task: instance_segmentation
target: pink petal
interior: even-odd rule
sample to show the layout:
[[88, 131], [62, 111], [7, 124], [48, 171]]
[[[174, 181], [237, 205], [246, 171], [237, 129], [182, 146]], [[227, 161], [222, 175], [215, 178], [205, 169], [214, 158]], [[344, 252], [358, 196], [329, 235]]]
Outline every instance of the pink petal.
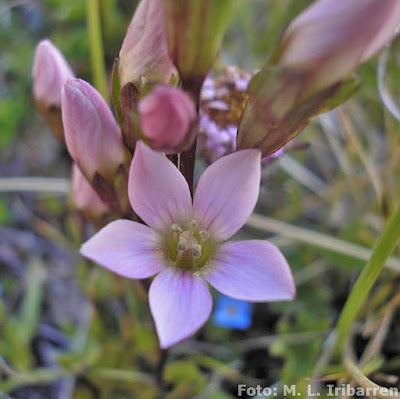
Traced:
[[101, 265], [115, 273], [128, 278], [141, 279], [149, 277], [159, 272], [163, 266], [158, 247], [158, 237], [155, 232], [148, 227], [138, 223], [127, 220], [117, 220], [107, 225], [81, 246], [80, 253], [84, 256]]
[[292, 275], [289, 267], [284, 257], [278, 248], [266, 241], [256, 240], [233, 242], [223, 244], [218, 251], [213, 260], [214, 264], [206, 278], [209, 283], [222, 293], [237, 299], [257, 302], [260, 301], [271, 301], [292, 300], [295, 295], [295, 287]]
[[208, 286], [201, 278], [186, 271], [181, 271], [170, 267], [161, 272], [154, 280], [149, 291], [149, 300], [151, 312], [154, 319], [161, 348], [165, 349], [172, 346], [194, 334], [206, 321], [210, 315], [212, 307], [212, 298]]
[[170, 228], [173, 223], [179, 224], [192, 219], [192, 206], [191, 197], [188, 185], [183, 176], [171, 161], [162, 155], [152, 150], [142, 142], [139, 141], [136, 146], [134, 156], [130, 170], [128, 189], [130, 201], [133, 209], [145, 223], [156, 230], [163, 231]]
[[202, 226], [210, 232], [214, 239], [223, 241], [228, 238], [238, 231], [244, 224], [252, 212], [257, 201], [259, 191], [260, 179], [260, 167], [261, 152], [255, 149], [239, 151], [221, 158], [208, 167], [200, 179], [194, 198], [194, 217]]

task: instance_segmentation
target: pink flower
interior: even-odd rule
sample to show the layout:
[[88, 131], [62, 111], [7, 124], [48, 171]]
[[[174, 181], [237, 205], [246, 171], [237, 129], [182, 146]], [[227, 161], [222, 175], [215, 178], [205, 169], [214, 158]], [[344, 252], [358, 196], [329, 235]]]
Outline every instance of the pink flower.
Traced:
[[168, 83], [172, 76], [176, 74], [176, 70], [168, 54], [167, 42], [165, 32], [165, 24], [163, 0], [141, 0], [136, 9], [123, 42], [119, 55], [120, 61], [119, 72], [121, 88], [130, 82], [136, 83], [143, 77], [152, 82], [161, 82]]
[[74, 74], [61, 52], [53, 45], [51, 41], [46, 39], [41, 41], [36, 48], [33, 66], [33, 94], [35, 101], [39, 101], [44, 105], [48, 107], [60, 107], [61, 103], [61, 91], [64, 84], [69, 78], [73, 78]]
[[370, 58], [376, 53], [395, 35], [400, 23], [400, 2], [396, 0], [320, 0], [315, 2], [290, 23], [283, 35], [279, 46], [273, 58], [273, 62], [283, 66], [292, 67], [313, 73], [313, 86], [314, 90], [322, 89], [350, 76], [360, 64]]
[[145, 136], [149, 141], [153, 149], [168, 153], [177, 153], [184, 149], [191, 144], [191, 129], [196, 117], [196, 109], [191, 99], [185, 92], [180, 89], [164, 85], [158, 85], [152, 92], [142, 99], [138, 105], [141, 127]]
[[212, 307], [212, 300], [207, 282], [224, 294], [239, 299], [250, 301], [267, 301], [290, 300], [294, 297], [295, 287], [288, 264], [279, 250], [267, 241], [257, 240], [223, 243], [243, 226], [255, 206], [259, 192], [260, 176], [260, 150], [243, 150], [219, 159], [206, 170], [199, 180], [193, 203], [187, 183], [176, 167], [164, 156], [153, 151], [142, 142], [138, 142], [131, 166], [129, 180], [129, 195], [132, 208], [149, 227], [129, 220], [120, 220], [110, 223], [82, 246], [81, 254], [118, 274], [129, 278], [142, 279], [158, 274], [152, 282], [149, 292], [149, 301], [161, 348], [168, 348], [194, 334], [208, 320]]

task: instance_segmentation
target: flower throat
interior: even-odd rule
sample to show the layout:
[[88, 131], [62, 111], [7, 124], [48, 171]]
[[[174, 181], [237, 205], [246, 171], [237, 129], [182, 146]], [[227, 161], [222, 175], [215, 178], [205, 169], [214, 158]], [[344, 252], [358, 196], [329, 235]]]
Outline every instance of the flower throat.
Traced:
[[169, 233], [166, 238], [164, 246], [165, 250], [165, 255], [170, 265], [174, 266], [180, 269], [188, 270], [194, 272], [199, 271], [206, 267], [209, 260], [216, 248], [216, 243], [210, 238], [210, 234], [205, 229], [199, 229], [198, 223], [194, 220], [193, 220], [186, 225], [182, 226], [175, 223], [171, 225]]

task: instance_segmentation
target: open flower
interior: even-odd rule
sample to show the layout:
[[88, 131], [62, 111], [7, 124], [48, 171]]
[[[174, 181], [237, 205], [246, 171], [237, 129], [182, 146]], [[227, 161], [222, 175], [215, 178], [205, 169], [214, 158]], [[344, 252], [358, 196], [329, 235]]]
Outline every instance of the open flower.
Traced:
[[225, 328], [240, 329], [246, 329], [250, 327], [251, 323], [252, 304], [246, 301], [243, 301], [231, 298], [224, 295], [219, 295], [217, 298], [216, 304], [212, 319], [214, 324], [219, 327]]
[[132, 208], [149, 227], [129, 220], [120, 220], [110, 223], [82, 246], [80, 253], [121, 276], [138, 279], [149, 277], [158, 273], [151, 285], [149, 292], [150, 307], [156, 326], [161, 348], [168, 348], [195, 333], [208, 320], [212, 307], [212, 300], [207, 282], [226, 295], [246, 301], [275, 301], [292, 299], [295, 293], [294, 283], [288, 264], [278, 248], [266, 241], [257, 240], [223, 243], [243, 226], [255, 206], [259, 192], [260, 176], [260, 150], [244, 150], [223, 157], [207, 168], [201, 177], [192, 203], [189, 187], [182, 174], [166, 157], [153, 151], [142, 142], [138, 142], [129, 175], [129, 195]]

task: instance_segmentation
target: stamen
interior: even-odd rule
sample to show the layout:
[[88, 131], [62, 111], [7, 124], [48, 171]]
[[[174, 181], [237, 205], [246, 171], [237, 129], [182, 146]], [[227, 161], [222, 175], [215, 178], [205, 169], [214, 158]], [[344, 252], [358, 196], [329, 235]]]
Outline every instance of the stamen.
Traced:
[[170, 231], [167, 244], [168, 257], [173, 265], [178, 268], [194, 272], [198, 270], [203, 269], [207, 261], [207, 258], [213, 249], [213, 243], [208, 232], [209, 231], [199, 229], [199, 225], [196, 220], [192, 220], [183, 227], [175, 223], [170, 226]]
[[182, 240], [178, 242], [177, 247], [178, 252], [183, 252], [187, 250], [188, 248], [187, 241], [183, 240]]
[[195, 220], [193, 220], [189, 222], [188, 227], [189, 227], [189, 231], [193, 232], [198, 226], [198, 222]]
[[183, 231], [181, 227], [177, 224], [175, 223], [171, 225], [171, 228], [170, 228], [172, 232], [177, 233], [181, 233]]
[[177, 252], [176, 259], [177, 261], [181, 260], [182, 257], [185, 252], [188, 248], [188, 244], [187, 241], [183, 240], [182, 240], [178, 242], [177, 247]]
[[201, 243], [203, 243], [208, 240], [210, 236], [208, 232], [204, 230], [203, 230], [199, 232], [200, 240]]
[[197, 244], [193, 246], [192, 251], [192, 255], [194, 259], [196, 259], [200, 258], [202, 250], [202, 249], [201, 245]]
[[180, 233], [182, 233], [183, 230], [182, 229], [178, 224], [175, 223], [171, 225], [170, 230], [172, 231], [174, 240], [177, 240]]

